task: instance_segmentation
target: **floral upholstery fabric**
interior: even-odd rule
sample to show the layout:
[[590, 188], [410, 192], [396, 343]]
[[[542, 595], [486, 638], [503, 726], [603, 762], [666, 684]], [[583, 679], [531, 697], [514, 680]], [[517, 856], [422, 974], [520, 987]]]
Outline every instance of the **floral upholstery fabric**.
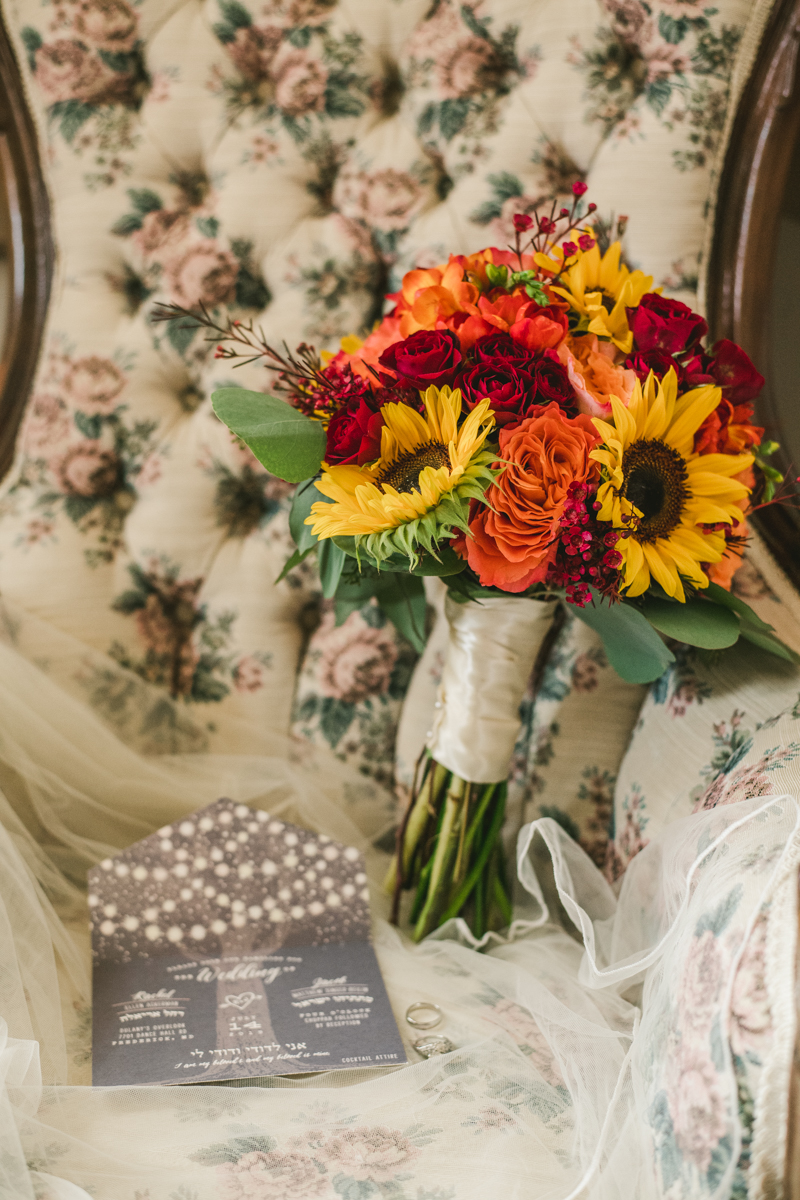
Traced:
[[[692, 814], [745, 801], [800, 793], [800, 673], [794, 665], [766, 656], [752, 647], [743, 646], [709, 656], [687, 648], [677, 653], [676, 663], [649, 689], [617, 778], [605, 870], [609, 882], [618, 883], [631, 860], [666, 826]], [[771, 1073], [794, 1039], [793, 1005], [785, 1012], [785, 992], [793, 993], [792, 969], [781, 986], [774, 978], [795, 937], [796, 879], [784, 883], [783, 912], [776, 913], [776, 893], [767, 887], [756, 922], [747, 933], [735, 974], [725, 1046], [699, 1045], [696, 1015], [685, 1023], [684, 1080], [664, 1078], [665, 1095], [672, 1098], [653, 1111], [654, 1139], [666, 1178], [685, 1157], [699, 1159], [713, 1172], [714, 1116], [721, 1101], [717, 1086], [720, 1056], [730, 1054], [737, 1076], [743, 1135], [732, 1196], [762, 1195], [761, 1188], [750, 1187], [751, 1164], [767, 1134], [769, 1104], [777, 1089]], [[734, 911], [721, 906], [718, 917], [700, 923], [679, 985], [700, 1012], [713, 992], [713, 980], [730, 951]], [[790, 644], [797, 645], [797, 617], [781, 615], [780, 574], [759, 555], [766, 577], [750, 562], [734, 582], [738, 592], [780, 628]], [[707, 1124], [688, 1134], [691, 1112], [704, 1112]], [[764, 860], [756, 837], [752, 846], [753, 863]], [[784, 950], [768, 946], [783, 937]]]
[[343, 634], [326, 615], [312, 641], [293, 706], [294, 681], [306, 638], [319, 618], [316, 583], [308, 570], [273, 583], [290, 551], [286, 485], [268, 477], [212, 416], [208, 396], [221, 383], [269, 386], [263, 367], [230, 371], [199, 332], [149, 319], [156, 300], [199, 303], [260, 323], [268, 337], [335, 346], [340, 335], [367, 329], [403, 270], [508, 238], [510, 215], [584, 177], [602, 214], [629, 215], [628, 255], [690, 301], [696, 288], [714, 160], [726, 115], [729, 82], [750, 4], [726, 0], [712, 9], [692, 0], [469, 0], [7, 0], [3, 9], [39, 124], [53, 202], [59, 261], [47, 338], [13, 468], [0, 498], [0, 589], [8, 598], [179, 699], [205, 730], [210, 749], [257, 749], [265, 728], [294, 729], [335, 746], [377, 776], [391, 774], [391, 743], [410, 653], [369, 609], [352, 617]]

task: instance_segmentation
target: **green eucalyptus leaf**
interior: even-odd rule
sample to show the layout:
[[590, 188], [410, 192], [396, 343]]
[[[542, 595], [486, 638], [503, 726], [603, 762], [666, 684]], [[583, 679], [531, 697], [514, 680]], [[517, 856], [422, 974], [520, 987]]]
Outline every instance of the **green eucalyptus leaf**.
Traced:
[[752, 608], [737, 596], [716, 584], [710, 583], [708, 587], [701, 593], [717, 604], [728, 608], [739, 615], [743, 625], [765, 632], [771, 632], [773, 627], [765, 622], [754, 612]]
[[741, 629], [741, 637], [762, 649], [778, 657], [795, 664], [800, 663], [800, 657], [772, 633], [744, 625]]
[[425, 632], [426, 602], [423, 580], [413, 575], [382, 572], [376, 584], [375, 594], [379, 604], [400, 634], [407, 639], [419, 654], [425, 649], [426, 638]]
[[323, 595], [326, 598], [333, 598], [337, 591], [346, 559], [345, 553], [329, 539], [323, 539], [318, 544], [318, 563]]
[[645, 600], [641, 610], [648, 621], [663, 634], [686, 644], [706, 649], [721, 649], [733, 645], [738, 639], [741, 627], [736, 615], [730, 609], [706, 600], [690, 600], [684, 603], [656, 600]]
[[621, 677], [628, 682], [642, 684], [651, 682], [659, 678], [674, 660], [674, 656], [650, 623], [637, 608], [625, 603], [610, 604], [594, 593], [594, 604], [581, 607], [568, 604], [569, 609], [600, 636], [610, 663]]
[[304, 481], [318, 473], [325, 449], [326, 437], [321, 424], [299, 412], [286, 402], [269, 395], [240, 388], [224, 388], [212, 393], [212, 406], [218, 417], [249, 446], [257, 458], [273, 475], [290, 482]]

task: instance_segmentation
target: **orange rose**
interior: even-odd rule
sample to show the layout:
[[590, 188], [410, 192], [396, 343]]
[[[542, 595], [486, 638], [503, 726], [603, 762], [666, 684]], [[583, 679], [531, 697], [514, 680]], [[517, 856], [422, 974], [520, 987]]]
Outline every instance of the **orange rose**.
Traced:
[[558, 349], [559, 358], [568, 371], [569, 377], [577, 398], [579, 411], [594, 417], [606, 418], [611, 412], [610, 395], [615, 395], [627, 406], [637, 379], [636, 372], [614, 365], [615, 348], [611, 343], [599, 341], [595, 335], [569, 337]]
[[510, 432], [501, 429], [499, 436], [499, 457], [508, 464], [498, 481], [489, 488], [486, 497], [488, 507], [480, 506], [470, 523], [471, 537], [461, 538], [456, 547], [485, 586], [496, 586], [507, 592], [517, 593], [544, 579], [549, 565], [555, 557], [559, 525], [569, 485], [592, 478], [598, 469], [588, 456], [599, 440], [590, 418], [583, 414], [567, 419], [556, 403], [533, 409], [533, 414]]

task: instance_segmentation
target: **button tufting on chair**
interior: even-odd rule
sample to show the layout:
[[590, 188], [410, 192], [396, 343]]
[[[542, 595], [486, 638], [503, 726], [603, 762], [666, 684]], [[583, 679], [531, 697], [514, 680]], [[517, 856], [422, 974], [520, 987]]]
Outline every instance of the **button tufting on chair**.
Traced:
[[273, 583], [290, 551], [287, 488], [266, 476], [210, 414], [209, 393], [226, 382], [268, 387], [263, 367], [230, 370], [198, 332], [150, 323], [152, 305], [164, 299], [256, 317], [269, 338], [335, 347], [341, 335], [362, 330], [381, 313], [381, 297], [411, 267], [509, 238], [510, 215], [583, 176], [604, 216], [623, 209], [630, 218], [629, 252], [673, 291], [695, 287], [710, 174], [735, 37], [749, 6], [729, 0], [697, 30], [667, 4], [637, 24], [623, 6], [591, 0], [486, 0], [482, 3], [307, 0], [164, 0], [58, 8], [22, 0], [8, 19], [47, 150], [59, 261], [45, 348], [2, 505], [0, 585], [5, 595], [213, 716], [212, 744], [225, 748], [241, 735], [256, 749], [261, 728], [289, 726], [293, 682], [303, 642], [302, 616], [315, 591], [307, 570]]

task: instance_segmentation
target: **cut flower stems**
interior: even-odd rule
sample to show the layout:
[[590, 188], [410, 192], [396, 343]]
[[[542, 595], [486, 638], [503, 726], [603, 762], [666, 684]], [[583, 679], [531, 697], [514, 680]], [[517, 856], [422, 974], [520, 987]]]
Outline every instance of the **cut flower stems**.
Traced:
[[510, 924], [512, 908], [501, 840], [506, 801], [507, 783], [478, 784], [467, 782], [426, 754], [419, 785], [398, 831], [397, 850], [385, 887], [393, 894], [392, 922], [399, 923], [401, 892], [408, 889], [414, 892], [409, 918], [413, 940], [419, 941], [450, 918], [464, 917], [476, 938]]

